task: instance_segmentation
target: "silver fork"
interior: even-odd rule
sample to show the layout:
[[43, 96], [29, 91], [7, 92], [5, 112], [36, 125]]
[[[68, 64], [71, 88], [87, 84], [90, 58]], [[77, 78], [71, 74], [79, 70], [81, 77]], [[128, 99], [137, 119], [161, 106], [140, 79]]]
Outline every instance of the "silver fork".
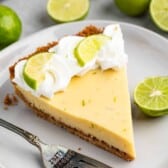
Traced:
[[113, 168], [111, 167], [106, 165], [96, 160], [76, 152], [72, 150], [66, 148], [62, 146], [53, 145], [49, 145], [42, 142], [37, 136], [10, 123], [2, 119], [0, 119], [0, 126], [1, 126], [10, 130], [21, 136], [27, 140], [28, 142], [37, 147], [40, 151], [44, 165], [45, 168]]

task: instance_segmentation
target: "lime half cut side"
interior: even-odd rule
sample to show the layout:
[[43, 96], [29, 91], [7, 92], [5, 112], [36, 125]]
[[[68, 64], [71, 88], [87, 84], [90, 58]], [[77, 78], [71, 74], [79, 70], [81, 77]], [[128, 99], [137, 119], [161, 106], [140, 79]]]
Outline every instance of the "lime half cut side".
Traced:
[[92, 35], [87, 37], [80, 42], [79, 43], [75, 49], [74, 54], [75, 52], [75, 57], [77, 58], [78, 62], [81, 66], [84, 66], [85, 64], [93, 59], [97, 53], [105, 43], [109, 41], [111, 38], [107, 36], [102, 34], [97, 34], [99, 35]]
[[52, 57], [53, 55], [53, 53], [43, 52], [45, 53], [39, 53], [29, 58], [26, 63], [24, 67], [23, 73], [23, 77], [28, 86], [35, 90], [39, 87], [40, 83], [45, 79], [45, 70], [44, 68], [45, 66]]
[[145, 80], [138, 84], [134, 91], [134, 101], [143, 112], [148, 115], [154, 117], [160, 116], [168, 114], [168, 77], [162, 77], [158, 76], [160, 77], [150, 77], [145, 79]]
[[48, 0], [47, 7], [47, 11], [50, 17], [54, 19], [55, 21], [60, 22], [69, 22], [73, 21], [80, 20], [84, 19], [87, 14], [89, 10], [89, 0]]
[[157, 26], [162, 30], [168, 32], [168, 0], [151, 0], [150, 7], [150, 14], [152, 18], [152, 19]]

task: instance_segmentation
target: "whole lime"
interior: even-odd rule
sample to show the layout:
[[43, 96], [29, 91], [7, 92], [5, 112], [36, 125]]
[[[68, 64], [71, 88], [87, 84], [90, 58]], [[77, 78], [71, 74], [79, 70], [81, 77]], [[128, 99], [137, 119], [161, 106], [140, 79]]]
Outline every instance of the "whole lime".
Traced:
[[22, 28], [21, 20], [20, 19], [16, 13], [10, 8], [6, 6], [2, 5], [0, 5], [0, 49], [2, 49], [12, 43], [18, 40], [21, 34]]
[[143, 14], [148, 8], [150, 1], [151, 0], [115, 0], [115, 2], [119, 9], [124, 13], [131, 16], [138, 16]]

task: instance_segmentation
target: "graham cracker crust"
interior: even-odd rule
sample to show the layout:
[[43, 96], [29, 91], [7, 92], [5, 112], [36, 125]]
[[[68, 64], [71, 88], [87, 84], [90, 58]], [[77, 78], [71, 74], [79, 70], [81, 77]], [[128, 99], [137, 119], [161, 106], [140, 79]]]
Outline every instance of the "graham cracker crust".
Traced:
[[15, 87], [15, 85], [14, 83], [15, 92], [25, 103], [27, 106], [31, 108], [36, 115], [56, 125], [60, 126], [60, 127], [65, 129], [73, 134], [74, 134], [87, 141], [99, 147], [116, 155], [125, 160], [130, 161], [134, 159], [126, 153], [121, 151], [118, 149], [112, 146], [111, 146], [105, 142], [100, 140], [93, 136], [89, 134], [85, 134], [85, 133], [81, 131], [76, 129], [77, 128], [73, 128], [58, 120], [52, 116], [49, 115], [38, 109], [26, 99], [22, 93]]
[[[13, 85], [16, 93], [25, 103], [25, 104], [33, 110], [36, 114], [38, 116], [46, 120], [63, 128], [85, 140], [99, 147], [116, 155], [125, 160], [130, 161], [134, 159], [133, 157], [128, 155], [127, 153], [123, 152], [116, 148], [112, 146], [111, 146], [105, 142], [100, 140], [93, 136], [85, 133], [81, 131], [71, 127], [49, 115], [38, 109], [26, 99], [22, 93], [15, 87], [16, 85], [16, 84], [12, 82]], [[48, 49], [58, 44], [58, 42], [57, 41], [49, 43], [45, 46], [44, 46], [37, 48], [37, 50], [31, 54], [19, 60], [13, 65], [9, 68], [11, 82], [14, 77], [14, 71], [16, 63], [24, 59], [27, 59], [35, 54], [48, 51]], [[103, 29], [100, 29], [94, 26], [90, 25], [91, 26], [88, 26], [78, 33], [75, 35], [84, 36], [85, 36], [102, 33]]]

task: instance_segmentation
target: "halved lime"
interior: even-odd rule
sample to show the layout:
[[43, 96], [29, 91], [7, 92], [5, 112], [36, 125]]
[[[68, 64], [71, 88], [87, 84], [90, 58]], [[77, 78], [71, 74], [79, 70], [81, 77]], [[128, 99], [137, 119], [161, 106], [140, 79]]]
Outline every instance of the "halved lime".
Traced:
[[168, 0], [151, 0], [150, 7], [150, 14], [152, 18], [152, 19], [154, 22], [161, 30], [166, 31], [168, 32]]
[[143, 81], [138, 84], [134, 91], [134, 98], [135, 102], [144, 113], [150, 116], [155, 117], [164, 115], [168, 114], [168, 77], [161, 77], [157, 76], [159, 77], [151, 77], [147, 78]]
[[47, 9], [48, 14], [56, 21], [59, 22], [69, 22], [73, 21], [80, 20], [84, 19], [87, 14], [89, 10], [89, 0], [48, 0]]
[[78, 62], [81, 66], [83, 66], [88, 62], [92, 60], [95, 56], [96, 54], [104, 44], [110, 40], [111, 38], [102, 34], [97, 34], [99, 35], [92, 35], [87, 37], [80, 42], [79, 43], [75, 49], [74, 54], [75, 52], [75, 57], [77, 58]]
[[25, 65], [23, 72], [23, 76], [25, 81], [32, 89], [36, 90], [40, 84], [45, 78], [45, 74], [44, 69], [45, 64], [52, 58], [53, 54], [54, 53], [43, 52], [45, 53], [40, 53], [33, 56], [29, 58]]

